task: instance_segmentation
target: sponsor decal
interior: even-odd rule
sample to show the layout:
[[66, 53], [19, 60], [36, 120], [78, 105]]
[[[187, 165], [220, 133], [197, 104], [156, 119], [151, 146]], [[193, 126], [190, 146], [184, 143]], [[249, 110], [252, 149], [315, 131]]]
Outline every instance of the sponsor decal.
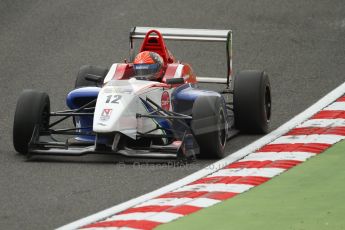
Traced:
[[164, 91], [162, 94], [161, 99], [161, 107], [165, 110], [169, 110], [170, 108], [170, 97], [168, 91]]
[[103, 92], [108, 94], [109, 93], [113, 93], [115, 90], [111, 87], [107, 87], [103, 89]]
[[103, 89], [103, 93], [108, 94], [118, 93], [122, 93], [131, 94], [133, 91], [133, 89], [131, 85], [128, 85], [124, 86], [116, 86], [108, 87]]
[[109, 120], [112, 112], [112, 109], [103, 109], [102, 113], [100, 117], [100, 119], [101, 121], [105, 121]]
[[150, 67], [150, 65], [144, 64], [139, 64], [134, 67], [137, 69], [149, 69]]
[[121, 87], [115, 88], [115, 92], [117, 93], [121, 93], [130, 94], [134, 91], [133, 90], [131, 86], [127, 86], [129, 87]]

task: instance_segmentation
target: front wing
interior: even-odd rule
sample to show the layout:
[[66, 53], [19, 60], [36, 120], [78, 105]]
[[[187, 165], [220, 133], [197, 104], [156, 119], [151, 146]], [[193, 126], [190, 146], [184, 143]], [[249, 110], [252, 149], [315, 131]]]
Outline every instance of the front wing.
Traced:
[[[116, 154], [129, 157], [160, 158], [174, 158], [178, 157], [189, 158], [194, 158], [199, 152], [199, 147], [196, 141], [192, 130], [186, 122], [193, 117], [165, 110], [148, 98], [143, 99], [155, 109], [148, 114], [136, 114], [137, 119], [143, 118], [162, 119], [172, 120], [179, 123], [179, 127], [183, 126], [183, 130], [165, 130], [170, 132], [160, 135], [152, 133], [158, 129], [166, 129], [157, 125], [157, 128], [144, 133], [137, 133], [137, 138], [166, 138], [171, 140], [169, 144], [159, 145], [151, 143], [149, 146], [136, 148], [124, 146], [119, 149], [119, 142], [122, 134], [116, 132], [110, 133], [96, 133], [89, 131], [91, 127], [60, 129], [54, 129], [52, 128], [68, 118], [78, 116], [88, 116], [93, 115], [95, 100], [90, 102], [79, 108], [74, 110], [61, 111], [49, 114], [52, 116], [58, 116], [63, 117], [51, 123], [48, 130], [42, 130], [37, 124], [29, 144], [28, 156], [39, 155], [72, 156], [79, 156], [89, 154]], [[89, 141], [80, 141], [77, 137], [82, 135], [95, 137], [93, 141], [92, 137]], [[105, 136], [111, 139], [111, 145], [105, 146], [103, 141]], [[57, 139], [56, 136], [65, 137], [72, 136], [71, 138], [67, 138], [63, 141]]]

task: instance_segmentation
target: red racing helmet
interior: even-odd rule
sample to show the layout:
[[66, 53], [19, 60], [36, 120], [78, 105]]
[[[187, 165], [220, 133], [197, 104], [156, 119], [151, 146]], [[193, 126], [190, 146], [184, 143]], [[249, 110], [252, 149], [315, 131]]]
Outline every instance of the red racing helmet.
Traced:
[[134, 65], [135, 77], [139, 80], [157, 80], [161, 78], [163, 73], [163, 68], [164, 62], [162, 57], [158, 54], [154, 52], [148, 51], [143, 51], [138, 54], [135, 58], [133, 63]]

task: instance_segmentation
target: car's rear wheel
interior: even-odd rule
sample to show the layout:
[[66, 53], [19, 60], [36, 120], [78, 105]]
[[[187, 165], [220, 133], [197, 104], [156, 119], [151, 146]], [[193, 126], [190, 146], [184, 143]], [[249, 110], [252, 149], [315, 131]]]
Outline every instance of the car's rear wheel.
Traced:
[[33, 90], [24, 90], [20, 96], [17, 103], [14, 119], [13, 130], [13, 144], [16, 151], [22, 154], [26, 154], [28, 151], [28, 146], [33, 134], [34, 129], [37, 125], [40, 130], [48, 130], [49, 126], [50, 114], [50, 103], [49, 96], [45, 93], [38, 92]]
[[256, 133], [260, 134], [268, 132], [271, 115], [271, 97], [270, 84], [268, 76], [265, 72], [259, 71], [244, 71], [236, 75], [234, 82], [234, 102], [235, 126], [241, 131], [251, 133]]
[[87, 80], [85, 77], [90, 74], [90, 75], [94, 75], [102, 77], [103, 80], [107, 74], [109, 70], [106, 68], [98, 66], [87, 65], [83, 65], [79, 70], [75, 83], [75, 88], [88, 87], [90, 86], [99, 87], [102, 85], [103, 81], [102, 80], [101, 83], [97, 83], [92, 81]]
[[201, 96], [196, 99], [193, 105], [192, 116], [193, 117], [191, 125], [193, 131], [198, 144], [200, 148], [200, 156], [204, 158], [220, 158], [224, 157], [225, 148], [228, 130], [227, 129], [226, 113], [225, 113], [221, 98], [216, 96]]
[[[109, 70], [109, 69], [103, 67], [97, 66], [87, 65], [85, 65], [81, 67], [80, 68], [76, 78], [75, 85], [75, 89], [85, 87], [101, 87], [104, 80]], [[86, 76], [90, 74], [102, 77], [102, 79], [99, 83], [87, 80], [86, 77]], [[76, 126], [76, 119], [74, 116], [72, 119], [74, 126]]]

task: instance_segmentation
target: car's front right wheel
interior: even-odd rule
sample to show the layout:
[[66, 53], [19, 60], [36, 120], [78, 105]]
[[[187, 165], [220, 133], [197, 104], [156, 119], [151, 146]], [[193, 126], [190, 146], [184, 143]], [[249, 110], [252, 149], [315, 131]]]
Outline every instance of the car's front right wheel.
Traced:
[[265, 72], [261, 71], [255, 71], [244, 71], [235, 76], [234, 83], [234, 96], [233, 100], [234, 106], [235, 124], [236, 128], [243, 132], [260, 134], [267, 133], [269, 129], [269, 125], [271, 117], [271, 105], [272, 107], [271, 97], [270, 84], [268, 76]]

